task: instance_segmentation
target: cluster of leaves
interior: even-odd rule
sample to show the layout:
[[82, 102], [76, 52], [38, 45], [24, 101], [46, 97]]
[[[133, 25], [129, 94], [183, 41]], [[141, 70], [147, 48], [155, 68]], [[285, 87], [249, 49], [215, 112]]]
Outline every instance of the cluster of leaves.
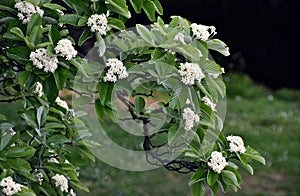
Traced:
[[[65, 0], [61, 1], [41, 0], [25, 0], [45, 11], [42, 17], [37, 13], [33, 14], [29, 22], [24, 25], [18, 16], [18, 10], [14, 7], [18, 1], [12, 0], [0, 1], [0, 41], [1, 45], [0, 52], [0, 84], [1, 102], [12, 104], [16, 101], [23, 103], [24, 107], [20, 109], [19, 114], [22, 119], [20, 124], [13, 119], [7, 119], [4, 115], [0, 115], [0, 180], [10, 176], [17, 182], [25, 186], [17, 195], [63, 195], [68, 194], [54, 185], [51, 179], [55, 174], [64, 175], [68, 180], [69, 185], [74, 189], [89, 190], [78, 178], [78, 172], [83, 165], [96, 160], [86, 146], [93, 145], [100, 145], [95, 142], [83, 142], [83, 139], [91, 137], [87, 130], [85, 123], [78, 119], [85, 113], [78, 111], [74, 114], [54, 102], [62, 89], [70, 89], [74, 77], [78, 70], [85, 71], [82, 67], [83, 60], [80, 47], [89, 39], [99, 40], [94, 45], [101, 47], [102, 37], [97, 33], [93, 33], [87, 25], [88, 17], [93, 14], [100, 14], [109, 12], [108, 22], [111, 29], [108, 34], [116, 30], [124, 29], [126, 20], [131, 17], [128, 5], [132, 6], [137, 13], [145, 12], [150, 20], [154, 20], [156, 12], [162, 14], [161, 4], [156, 0], [139, 1], [111, 0]], [[67, 38], [77, 47], [79, 55], [71, 60], [59, 58], [58, 67], [53, 74], [36, 68], [29, 59], [30, 53], [39, 48], [46, 48], [49, 55], [54, 55], [54, 48], [62, 38]], [[34, 93], [36, 81], [43, 85], [43, 93], [41, 97]], [[43, 182], [38, 181], [35, 171], [41, 172], [43, 176]]]
[[[65, 0], [61, 1], [41, 0], [25, 0], [44, 10], [42, 18], [38, 13], [33, 14], [26, 25], [19, 20], [18, 13], [14, 6], [17, 1], [8, 0], [0, 3], [0, 44], [0, 69], [1, 101], [10, 103], [20, 100], [25, 106], [18, 112], [23, 119], [21, 124], [15, 125], [7, 122], [6, 117], [1, 115], [0, 162], [0, 180], [10, 175], [16, 181], [26, 186], [17, 194], [40, 195], [66, 195], [50, 180], [56, 173], [66, 176], [71, 187], [88, 191], [87, 187], [79, 181], [77, 173], [83, 165], [95, 159], [88, 147], [101, 145], [92, 140], [88, 124], [80, 119], [87, 113], [80, 111], [72, 111], [55, 102], [61, 91], [65, 89], [80, 96], [74, 103], [83, 106], [94, 104], [97, 117], [102, 121], [109, 118], [116, 123], [120, 121], [120, 105], [112, 101], [114, 96], [120, 99], [128, 108], [128, 113], [133, 121], [144, 124], [143, 132], [145, 136], [154, 132], [166, 132], [168, 136], [165, 145], [172, 147], [180, 145], [183, 141], [186, 145], [179, 158], [197, 166], [197, 170], [189, 182], [193, 195], [203, 195], [205, 183], [209, 186], [215, 196], [219, 186], [225, 192], [230, 185], [235, 191], [242, 181], [237, 167], [243, 167], [252, 174], [253, 172], [249, 159], [254, 159], [264, 163], [264, 159], [252, 148], [246, 146], [246, 152], [242, 154], [229, 152], [229, 144], [221, 132], [223, 122], [220, 114], [201, 100], [207, 96], [214, 104], [226, 96], [226, 89], [221, 77], [212, 77], [223, 73], [221, 67], [209, 58], [209, 50], [215, 50], [225, 55], [229, 54], [227, 46], [219, 39], [198, 40], [193, 35], [190, 22], [178, 16], [172, 17], [172, 21], [167, 25], [159, 16], [156, 20], [156, 13], [163, 14], [162, 8], [158, 0], [87, 0]], [[78, 55], [70, 61], [58, 56], [58, 67], [54, 73], [45, 72], [35, 66], [29, 57], [31, 52], [39, 48], [46, 48], [48, 54], [55, 56], [55, 47], [62, 38], [70, 40], [78, 51]], [[116, 83], [104, 81], [107, 70], [104, 65], [105, 59], [118, 57], [126, 67], [129, 77]], [[198, 63], [206, 76], [194, 85], [184, 85], [178, 73], [181, 63]], [[135, 26], [137, 31], [125, 30], [125, 22], [131, 17], [130, 8], [137, 13], [145, 12], [151, 21], [157, 20], [150, 28], [140, 25]], [[110, 28], [105, 38], [98, 32], [92, 32], [87, 23], [90, 16], [94, 14], [107, 14], [107, 21]], [[185, 107], [191, 107], [196, 114], [200, 114], [200, 121], [191, 131], [183, 131], [182, 113]], [[229, 163], [220, 174], [213, 171], [207, 164], [213, 151], [220, 151]], [[148, 132], [146, 124], [150, 123], [152, 114], [162, 111], [167, 117], [164, 123]], [[161, 108], [157, 109], [146, 106], [147, 99], [154, 94], [164, 97], [156, 104]], [[96, 51], [90, 51], [89, 61], [83, 58], [86, 54], [85, 46], [92, 43]], [[34, 93], [36, 81], [43, 85], [43, 96]], [[37, 170], [43, 174], [44, 179], [41, 183], [34, 173]], [[176, 41], [175, 36], [183, 35], [184, 42]], [[81, 73], [78, 83], [74, 84], [78, 79], [77, 72]], [[118, 30], [122, 30], [118, 35], [113, 33]], [[99, 81], [95, 86], [90, 81]], [[140, 83], [140, 77], [145, 80]]]

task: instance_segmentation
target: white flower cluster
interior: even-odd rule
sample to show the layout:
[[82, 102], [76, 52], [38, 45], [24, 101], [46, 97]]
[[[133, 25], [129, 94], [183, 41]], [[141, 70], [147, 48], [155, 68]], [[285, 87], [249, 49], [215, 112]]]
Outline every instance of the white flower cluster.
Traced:
[[[214, 79], [215, 79], [221, 75], [222, 74], [214, 73], [208, 73], [209, 77], [210, 76]], [[224, 68], [220, 68], [222, 69], [222, 73], [226, 73], [225, 72]]]
[[72, 45], [72, 42], [70, 40], [66, 39], [61, 39], [57, 44], [57, 45], [54, 49], [56, 53], [57, 54], [63, 57], [65, 57], [66, 60], [70, 60], [76, 56], [77, 54], [77, 52]]
[[230, 147], [229, 151], [232, 152], [238, 152], [242, 154], [243, 153], [245, 153], [246, 149], [245, 150], [243, 139], [239, 136], [227, 136], [226, 139], [230, 142], [229, 147]]
[[58, 59], [54, 56], [55, 57], [51, 57], [48, 53], [47, 55], [47, 50], [43, 48], [39, 48], [34, 51], [33, 50], [30, 54], [30, 59], [33, 63], [38, 69], [44, 69], [45, 72], [49, 72], [54, 73], [54, 72], [57, 68], [58, 67], [57, 62], [58, 64]]
[[88, 19], [87, 25], [91, 27], [91, 31], [94, 32], [98, 32], [102, 35], [106, 35], [106, 32], [109, 30], [107, 16], [104, 14], [98, 15], [100, 14], [93, 14], [95, 15], [91, 15]]
[[13, 181], [13, 180], [10, 176], [5, 178], [0, 181], [0, 186], [3, 187], [2, 192], [6, 195], [10, 196], [15, 194], [19, 192], [20, 190], [21, 192], [21, 189], [22, 185]]
[[68, 112], [69, 110], [69, 108], [67, 102], [61, 99], [59, 98], [61, 97], [57, 97], [55, 101], [57, 104], [58, 105], [63, 108], [65, 108]]
[[207, 96], [204, 97], [200, 100], [203, 101], [205, 105], [209, 106], [213, 111], [216, 111], [216, 104], [211, 101]]
[[214, 171], [218, 173], [219, 175], [223, 169], [224, 169], [227, 164], [228, 166], [228, 163], [227, 163], [225, 158], [223, 156], [221, 152], [214, 151], [211, 155], [210, 162], [208, 162], [208, 166]]
[[76, 196], [76, 194], [73, 190], [72, 188], [70, 191], [70, 196]]
[[41, 83], [40, 82], [36, 82], [35, 84], [35, 88], [33, 92], [35, 94], [39, 97], [42, 97], [43, 93], [43, 87]]
[[128, 72], [127, 74], [126, 68], [127, 67], [123, 66], [123, 62], [115, 58], [111, 58], [107, 60], [106, 67], [110, 67], [109, 68], [106, 74], [106, 75], [103, 80], [104, 80], [104, 82], [108, 81], [111, 82], [115, 82], [119, 79], [123, 79], [128, 77]]
[[19, 13], [17, 15], [19, 18], [19, 20], [22, 20], [22, 23], [25, 24], [29, 22], [33, 14], [37, 13], [42, 17], [44, 13], [44, 11], [37, 6], [35, 6], [31, 3], [24, 1], [20, 1], [15, 4], [15, 8], [18, 9]]
[[4, 135], [3, 136], [7, 135], [5, 134], [10, 134], [12, 136], [16, 134], [15, 130], [11, 127], [12, 128], [10, 128], [2, 134]]
[[194, 35], [196, 39], [199, 39], [203, 41], [207, 41], [209, 38], [210, 37], [216, 34], [216, 28], [213, 26], [207, 26], [199, 24], [199, 25], [195, 23], [194, 22], [191, 26], [193, 34], [193, 37]]
[[33, 174], [37, 179], [40, 185], [41, 185], [44, 179], [44, 175], [39, 171], [36, 169], [35, 169], [33, 173]]
[[47, 161], [51, 163], [55, 163], [59, 164], [59, 162], [56, 158], [52, 157]]
[[174, 38], [174, 41], [177, 41], [181, 43], [181, 44], [185, 44], [184, 38], [184, 34], [179, 32]]
[[195, 123], [199, 122], [199, 116], [196, 114], [189, 108], [185, 108], [183, 111], [182, 117], [183, 115], [183, 121], [184, 119], [185, 123], [184, 129], [188, 131], [189, 130], [191, 130]]
[[66, 177], [62, 175], [57, 174], [51, 178], [54, 181], [55, 187], [59, 187], [60, 188], [62, 192], [68, 192], [68, 181]]
[[182, 75], [182, 77], [181, 81], [186, 85], [191, 85], [195, 84], [195, 80], [198, 80], [198, 82], [202, 82], [201, 81], [205, 76], [202, 70], [198, 64], [194, 63], [181, 63], [179, 68], [181, 69], [178, 72], [181, 77]]

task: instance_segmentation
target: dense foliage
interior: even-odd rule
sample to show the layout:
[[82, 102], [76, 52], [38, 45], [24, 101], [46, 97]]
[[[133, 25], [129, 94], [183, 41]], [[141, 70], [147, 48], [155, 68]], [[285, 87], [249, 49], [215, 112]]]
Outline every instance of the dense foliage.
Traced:
[[[209, 50], [215, 50], [224, 55], [229, 55], [228, 47], [221, 41], [212, 37], [216, 34], [215, 27], [194, 24], [178, 16], [174, 16], [168, 25], [160, 18], [156, 18], [156, 14], [163, 14], [163, 10], [158, 0], [67, 0], [60, 1], [42, 0], [30, 0], [22, 1], [8, 0], [0, 2], [0, 65], [1, 102], [12, 104], [20, 100], [24, 107], [20, 109], [19, 114], [22, 119], [21, 123], [8, 122], [5, 116], [0, 114], [1, 139], [0, 144], [0, 184], [2, 192], [7, 195], [75, 195], [74, 189], [89, 190], [78, 178], [80, 168], [90, 161], [96, 161], [89, 147], [101, 147], [89, 132], [89, 125], [80, 117], [89, 115], [85, 112], [74, 110], [71, 103], [64, 101], [66, 94], [76, 94], [76, 103], [82, 106], [94, 105], [96, 114], [100, 121], [107, 119], [119, 124], [123, 113], [121, 104], [125, 105], [129, 120], [141, 125], [141, 132], [145, 135], [144, 149], [154, 160], [168, 169], [180, 172], [195, 172], [189, 183], [193, 195], [204, 195], [204, 184], [208, 185], [214, 195], [220, 186], [225, 193], [229, 185], [236, 191], [241, 182], [241, 177], [237, 169], [243, 167], [252, 174], [249, 158], [264, 163], [264, 159], [254, 149], [244, 146], [242, 138], [235, 136], [226, 137], [221, 133], [223, 122], [219, 101], [225, 98], [226, 88], [221, 76], [224, 70], [209, 56]], [[166, 160], [153, 153], [151, 139], [157, 133], [167, 133], [166, 142], [161, 145], [169, 149], [174, 149], [184, 143], [184, 148], [180, 148], [180, 153]], [[125, 29], [125, 23], [131, 16], [130, 10], [140, 13], [145, 12], [149, 19], [156, 22], [149, 27], [137, 24], [135, 31]], [[166, 116], [163, 123], [148, 129], [151, 124], [152, 116], [159, 112]], [[155, 95], [162, 98], [157, 101], [157, 108], [147, 106], [147, 99]], [[91, 81], [96, 81], [96, 85], [91, 85]], [[74, 83], [80, 79], [80, 84]], [[116, 102], [115, 97], [121, 102]], [[113, 33], [122, 30], [117, 34]]]

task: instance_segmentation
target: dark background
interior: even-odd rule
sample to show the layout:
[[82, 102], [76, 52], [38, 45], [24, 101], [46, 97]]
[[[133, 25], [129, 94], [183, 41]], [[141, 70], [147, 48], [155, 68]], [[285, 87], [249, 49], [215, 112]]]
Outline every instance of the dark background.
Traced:
[[[213, 54], [217, 62], [224, 66], [226, 70], [240, 71], [248, 75], [257, 82], [261, 83], [273, 89], [284, 88], [282, 87], [300, 89], [300, 76], [297, 70], [299, 64], [298, 60], [300, 44], [298, 40], [300, 24], [297, 16], [300, 11], [299, 6], [299, 0], [161, 0], [164, 10], [164, 15], [162, 18], [166, 21], [170, 21], [169, 17], [173, 15], [179, 15], [186, 18], [192, 22], [207, 25], [212, 25], [216, 27], [218, 34], [215, 36], [225, 42], [230, 48], [231, 55], [225, 58], [215, 54]], [[135, 22], [147, 24], [147, 19], [141, 15], [133, 16]]]

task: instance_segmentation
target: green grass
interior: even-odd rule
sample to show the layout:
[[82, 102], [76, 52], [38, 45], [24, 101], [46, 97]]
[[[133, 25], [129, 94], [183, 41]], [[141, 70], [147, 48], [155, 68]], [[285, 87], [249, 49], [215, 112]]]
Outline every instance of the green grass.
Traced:
[[[235, 193], [231, 191], [227, 195], [300, 195], [300, 187], [298, 186], [300, 178], [300, 155], [299, 151], [300, 133], [300, 92], [295, 90], [283, 89], [274, 92], [260, 85], [253, 83], [249, 77], [235, 74], [228, 74], [223, 78], [227, 84], [227, 112], [224, 130], [225, 134], [236, 134], [240, 135], [245, 139], [245, 143], [255, 148], [266, 158], [267, 164], [264, 166], [254, 163], [255, 173], [254, 177], [242, 172], [243, 178], [242, 189]], [[88, 194], [79, 192], [79, 195], [107, 195], [111, 196], [154, 195], [175, 195], [181, 196], [190, 195], [187, 183], [190, 176], [167, 171], [162, 168], [151, 171], [141, 172], [132, 172], [120, 170], [107, 165], [98, 160], [98, 162], [83, 170], [81, 177], [89, 186], [92, 191]], [[133, 137], [125, 133], [121, 133], [117, 130], [110, 130], [109, 136], [121, 145], [140, 142], [143, 140], [135, 138], [129, 139]]]

